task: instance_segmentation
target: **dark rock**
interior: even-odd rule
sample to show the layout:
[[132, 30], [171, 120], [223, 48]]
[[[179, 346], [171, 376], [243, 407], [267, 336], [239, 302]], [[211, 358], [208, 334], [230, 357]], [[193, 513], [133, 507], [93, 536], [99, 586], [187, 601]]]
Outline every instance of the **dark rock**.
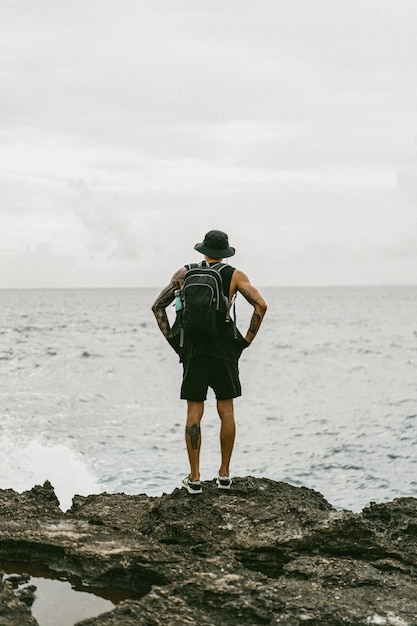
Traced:
[[15, 593], [18, 598], [29, 607], [34, 603], [36, 596], [36, 586], [32, 585], [26, 585], [22, 587], [19, 587]]
[[59, 502], [56, 496], [53, 488], [49, 481], [46, 481], [43, 486], [36, 485], [32, 490], [19, 494], [12, 490], [0, 490], [0, 524], [9, 521], [19, 523], [27, 521], [36, 520], [44, 517], [53, 518], [58, 518], [64, 516], [59, 506]]
[[[184, 490], [177, 489], [156, 499], [145, 495], [103, 494], [74, 498], [72, 509], [65, 514], [60, 510], [49, 483], [19, 495], [12, 490], [0, 491], [0, 561], [15, 561], [47, 567], [63, 575], [76, 575], [93, 588], [124, 589], [126, 599], [111, 612], [82, 622], [83, 626], [186, 626], [240, 626], [260, 624], [291, 626], [307, 623], [313, 626], [368, 625], [417, 626], [417, 499], [404, 498], [385, 504], [372, 504], [359, 514], [335, 510], [318, 492], [269, 480], [248, 477], [235, 480], [231, 492], [221, 492], [211, 483], [204, 483], [203, 495], [191, 496]], [[35, 623], [16, 620], [1, 622], [0, 626]], [[2, 593], [14, 593], [3, 584]]]
[[30, 579], [30, 575], [26, 574], [13, 574], [6, 577], [5, 580], [7, 580], [8, 586], [10, 586], [14, 589], [19, 589], [17, 588], [28, 583]]
[[7, 580], [5, 582], [0, 576], [0, 626], [38, 626], [37, 622], [32, 616], [29, 606], [17, 596], [12, 584], [9, 584]]

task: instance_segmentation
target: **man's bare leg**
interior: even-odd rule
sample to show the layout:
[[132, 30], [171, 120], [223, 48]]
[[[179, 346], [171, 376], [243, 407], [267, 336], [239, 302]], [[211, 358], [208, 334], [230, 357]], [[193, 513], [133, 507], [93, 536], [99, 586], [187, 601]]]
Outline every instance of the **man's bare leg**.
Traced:
[[201, 435], [200, 425], [204, 410], [204, 402], [191, 401], [187, 400], [187, 419], [185, 433], [185, 437], [190, 467], [190, 480], [193, 481], [200, 480], [200, 469], [199, 465], [200, 461]]
[[221, 423], [220, 435], [221, 453], [221, 465], [219, 471], [219, 476], [229, 476], [229, 467], [234, 445], [235, 435], [235, 429], [234, 410], [233, 399], [226, 400], [217, 400], [217, 408]]

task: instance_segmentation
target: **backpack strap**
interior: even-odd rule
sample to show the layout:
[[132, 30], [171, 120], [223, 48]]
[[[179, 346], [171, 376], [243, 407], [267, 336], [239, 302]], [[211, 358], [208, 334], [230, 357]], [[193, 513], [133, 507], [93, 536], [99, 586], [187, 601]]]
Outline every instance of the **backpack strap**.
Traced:
[[[236, 308], [236, 299], [237, 293], [235, 293], [232, 298], [230, 305], [229, 304], [229, 294], [224, 294], [225, 299], [227, 308], [227, 321], [231, 321], [233, 324], [233, 330], [234, 338], [237, 339]], [[224, 268], [231, 267], [227, 264], [219, 262], [212, 266], [221, 274]], [[233, 318], [230, 314], [231, 311], [233, 311]], [[229, 284], [230, 287], [230, 281]]]
[[201, 266], [201, 264], [197, 263], [189, 263], [191, 264], [186, 264], [185, 267], [187, 270], [194, 269]]

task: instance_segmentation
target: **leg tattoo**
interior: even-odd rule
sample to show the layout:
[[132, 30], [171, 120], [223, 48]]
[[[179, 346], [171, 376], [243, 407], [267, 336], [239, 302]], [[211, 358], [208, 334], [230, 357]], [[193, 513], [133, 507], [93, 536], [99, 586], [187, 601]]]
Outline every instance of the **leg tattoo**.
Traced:
[[196, 424], [192, 424], [191, 426], [187, 426], [186, 429], [186, 434], [190, 437], [192, 449], [197, 449], [198, 447], [199, 440], [201, 431], [200, 426]]

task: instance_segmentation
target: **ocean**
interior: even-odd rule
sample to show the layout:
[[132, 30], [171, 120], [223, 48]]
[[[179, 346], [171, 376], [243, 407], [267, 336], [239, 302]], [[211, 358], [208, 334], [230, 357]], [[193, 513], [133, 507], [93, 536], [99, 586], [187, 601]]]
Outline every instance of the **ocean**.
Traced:
[[[189, 470], [184, 441], [185, 403], [179, 399], [182, 365], [158, 329], [150, 308], [159, 290], [147, 289], [66, 289], [0, 290], [0, 456], [0, 487], [23, 491], [50, 479], [64, 510], [70, 507], [73, 495], [103, 492], [145, 493], [153, 497], [174, 490]], [[417, 496], [417, 287], [270, 288], [260, 289], [270, 307], [254, 344], [243, 353], [240, 363], [243, 396], [235, 401], [237, 433], [231, 475], [265, 477], [318, 490], [336, 507], [359, 511], [372, 501], [381, 502], [402, 496]], [[219, 463], [219, 424], [213, 394], [209, 394], [202, 423], [201, 479], [210, 480], [217, 474]], [[245, 333], [251, 310], [241, 297], [237, 301], [238, 326]]]

